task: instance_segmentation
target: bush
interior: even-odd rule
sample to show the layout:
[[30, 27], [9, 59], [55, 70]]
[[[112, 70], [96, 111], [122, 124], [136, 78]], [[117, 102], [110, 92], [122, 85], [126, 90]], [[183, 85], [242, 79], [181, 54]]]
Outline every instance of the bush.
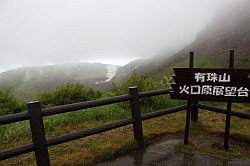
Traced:
[[0, 116], [1, 116], [14, 113], [22, 112], [25, 108], [25, 104], [17, 99], [18, 98], [15, 98], [12, 90], [8, 89], [3, 89], [1, 90], [0, 91]]
[[128, 88], [133, 86], [137, 86], [138, 87], [140, 92], [152, 90], [156, 90], [157, 89], [162, 88], [162, 87], [161, 83], [154, 80], [146, 73], [139, 75], [134, 71], [131, 77], [126, 81], [125, 81], [118, 85], [114, 83], [111, 85], [111, 89], [113, 93], [119, 95], [123, 94], [127, 94], [128, 92]]
[[[156, 81], [147, 74], [145, 74], [139, 75], [134, 72], [131, 77], [131, 78], [124, 82], [118, 85], [114, 83], [111, 86], [111, 90], [114, 95], [121, 95], [128, 94], [128, 91], [129, 87], [136, 86], [138, 87], [140, 93], [141, 92], [149, 91], [153, 90], [162, 89], [163, 87], [162, 83], [160, 81]], [[144, 106], [151, 106], [152, 104], [156, 104], [160, 102], [159, 97], [152, 97], [148, 98], [144, 98], [140, 100], [141, 105]], [[123, 107], [128, 107], [124, 105]]]
[[37, 94], [36, 99], [41, 102], [42, 108], [55, 106], [69, 104], [73, 103], [82, 102], [90, 100], [94, 100], [100, 98], [102, 94], [100, 91], [91, 89], [86, 89], [83, 84], [79, 83], [74, 83], [76, 84], [71, 83], [67, 83], [69, 84], [62, 85], [54, 89], [46, 91], [42, 91]]

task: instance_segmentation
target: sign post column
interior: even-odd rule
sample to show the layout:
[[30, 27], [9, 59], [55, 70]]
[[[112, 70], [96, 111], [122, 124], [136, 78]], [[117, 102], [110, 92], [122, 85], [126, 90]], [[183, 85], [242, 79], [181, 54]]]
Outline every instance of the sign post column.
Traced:
[[[186, 144], [187, 146], [188, 142], [189, 133], [190, 121], [190, 115], [192, 110], [191, 110], [191, 106], [193, 102], [192, 100], [188, 99], [187, 101], [187, 105], [186, 120], [185, 131], [184, 140], [184, 144]], [[193, 64], [194, 56], [193, 52], [190, 52], [189, 67], [191, 69], [193, 68]], [[193, 115], [193, 112], [192, 113]]]
[[171, 91], [170, 95], [172, 99], [179, 99], [187, 101], [187, 110], [186, 119], [185, 136], [184, 143], [188, 145], [188, 140], [190, 120], [190, 115], [192, 120], [196, 116], [198, 119], [198, 113], [193, 110], [198, 100], [199, 101], [208, 101], [227, 102], [227, 108], [225, 128], [224, 137], [224, 146], [225, 150], [229, 150], [228, 141], [229, 143], [230, 125], [231, 115], [232, 103], [250, 103], [250, 79], [249, 77], [250, 69], [234, 69], [234, 50], [230, 50], [230, 57], [229, 68], [225, 69], [226, 68], [193, 68], [193, 54], [194, 53], [190, 52], [190, 59], [189, 68], [174, 68], [175, 75], [173, 77], [175, 84], [171, 84], [173, 91]]
[[[229, 150], [229, 145], [228, 141], [229, 143], [230, 128], [231, 114], [232, 102], [227, 102], [227, 107], [226, 122], [225, 126], [224, 141], [224, 148], [225, 150]], [[229, 69], [233, 69], [234, 67], [234, 50], [230, 50], [229, 66]]]
[[[199, 121], [198, 120], [198, 106], [197, 108], [198, 101], [196, 100], [191, 100], [191, 109], [190, 107], [191, 111], [191, 120], [195, 122]], [[190, 52], [189, 67], [191, 69], [195, 68], [194, 67], [194, 52]]]

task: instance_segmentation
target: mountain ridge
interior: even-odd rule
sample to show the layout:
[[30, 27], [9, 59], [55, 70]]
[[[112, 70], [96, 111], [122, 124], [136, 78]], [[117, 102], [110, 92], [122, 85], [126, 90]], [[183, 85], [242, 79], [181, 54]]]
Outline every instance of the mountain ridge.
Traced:
[[229, 49], [235, 49], [235, 68], [250, 68], [250, 45], [249, 47], [250, 39], [250, 1], [245, 0], [241, 0], [237, 2], [232, 2], [226, 7], [228, 8], [223, 8], [223, 5], [217, 9], [217, 13], [215, 15], [205, 28], [198, 33], [194, 41], [172, 56], [168, 60], [168, 65], [172, 65], [185, 59], [189, 51], [194, 51], [196, 58], [204, 57], [208, 57], [221, 64], [222, 67], [226, 67], [229, 61], [228, 54]]
[[222, 4], [217, 10], [214, 16], [208, 23], [197, 35], [193, 42], [189, 44], [175, 53], [170, 54], [170, 53], [161, 54], [161, 56], [155, 56], [148, 59], [144, 59], [143, 63], [132, 62], [121, 68], [120, 67], [120, 71], [124, 70], [127, 74], [122, 73], [126, 76], [122, 78], [122, 74], [118, 74], [114, 78], [112, 81], [119, 83], [129, 78], [133, 72], [140, 74], [144, 73], [148, 73], [149, 75], [154, 76], [163, 71], [169, 67], [188, 60], [189, 51], [193, 51], [195, 56], [195, 61], [203, 60], [204, 61], [212, 61], [217, 64], [221, 67], [227, 67], [229, 59], [229, 49], [235, 49], [235, 68], [250, 68], [250, 1], [246, 0], [240, 0], [236, 2], [232, 0], [226, 4]]
[[79, 82], [84, 84], [86, 87], [91, 88], [104, 89], [108, 86], [105, 81], [111, 76], [107, 75], [109, 66], [115, 66], [117, 69], [120, 66], [97, 63], [71, 63], [69, 64], [65, 64], [44, 66], [40, 66], [22, 67], [14, 69], [0, 73], [0, 88], [11, 88], [18, 97], [28, 99], [32, 99], [37, 91], [50, 89], [62, 84]]

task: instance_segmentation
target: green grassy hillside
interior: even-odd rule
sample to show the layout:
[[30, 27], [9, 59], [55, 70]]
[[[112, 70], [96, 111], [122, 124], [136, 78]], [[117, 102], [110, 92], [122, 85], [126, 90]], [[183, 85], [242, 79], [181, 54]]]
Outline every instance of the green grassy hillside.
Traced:
[[165, 67], [178, 63], [186, 59], [190, 51], [194, 51], [196, 60], [206, 60], [213, 61], [223, 67], [228, 67], [229, 57], [229, 49], [235, 49], [235, 68], [250, 68], [250, 21], [250, 1], [242, 0], [231, 4], [229, 4], [226, 9], [224, 5], [220, 7], [214, 17], [201, 32], [198, 33], [195, 40], [184, 48], [169, 58], [165, 59], [161, 65]]
[[195, 67], [201, 67], [205, 66], [210, 67], [228, 67], [229, 59], [229, 49], [235, 49], [235, 68], [250, 68], [250, 21], [250, 1], [246, 0], [241, 0], [236, 2], [227, 4], [226, 8], [224, 5], [219, 8], [214, 16], [204, 29], [197, 33], [195, 40], [184, 48], [173, 54], [167, 53], [152, 57], [151, 58], [133, 62], [120, 69], [120, 73], [112, 80], [115, 82], [122, 82], [130, 77], [134, 70], [138, 73], [148, 73], [153, 76], [154, 76], [160, 73], [165, 73], [165, 71], [170, 69], [177, 64], [179, 64], [188, 60], [190, 51], [193, 51], [195, 56]]

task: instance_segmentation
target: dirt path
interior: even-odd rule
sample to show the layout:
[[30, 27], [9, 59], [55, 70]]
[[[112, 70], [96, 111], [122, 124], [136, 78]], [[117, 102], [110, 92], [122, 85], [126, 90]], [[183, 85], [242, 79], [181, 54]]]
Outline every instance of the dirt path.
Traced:
[[[98, 166], [147, 166], [145, 165], [152, 166], [250, 166], [250, 158], [246, 158], [234, 159], [232, 160], [224, 158], [220, 156], [211, 155], [199, 153], [192, 153], [181, 152], [180, 150], [176, 150], [175, 146], [179, 144], [184, 140], [181, 139], [170, 139], [158, 142], [153, 144], [142, 150], [137, 150], [111, 160], [95, 164]], [[209, 144], [208, 142], [212, 143], [209, 137], [206, 141], [199, 141], [203, 143], [202, 144], [207, 146]], [[205, 138], [195, 137], [197, 138], [193, 138], [194, 141], [201, 140]], [[245, 148], [247, 147], [242, 147]]]

